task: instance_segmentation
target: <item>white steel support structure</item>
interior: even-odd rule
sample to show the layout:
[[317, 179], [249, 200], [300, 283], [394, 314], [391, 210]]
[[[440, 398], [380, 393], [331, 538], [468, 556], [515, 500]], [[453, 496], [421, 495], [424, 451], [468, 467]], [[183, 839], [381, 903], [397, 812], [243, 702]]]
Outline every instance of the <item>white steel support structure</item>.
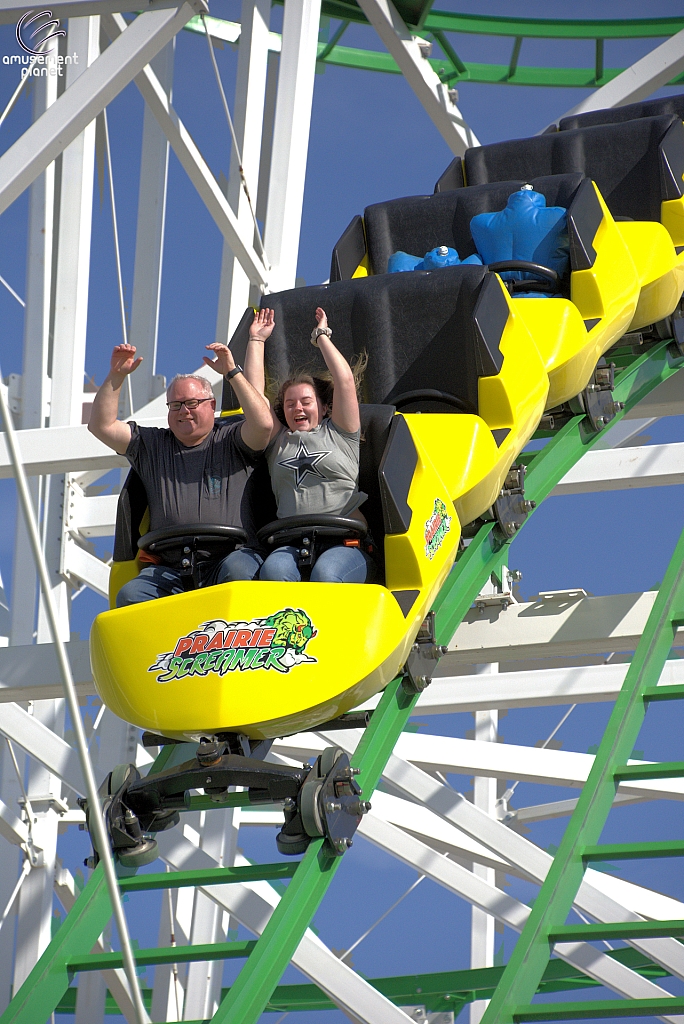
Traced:
[[461, 156], [467, 148], [480, 145], [477, 138], [465, 121], [456, 104], [455, 92], [442, 83], [427, 59], [431, 51], [431, 44], [411, 34], [408, 28], [391, 0], [359, 0], [359, 5], [389, 51], [437, 129], [455, 156]]
[[[95, 117], [133, 80], [145, 99], [130, 337], [146, 361], [133, 379], [133, 406], [144, 423], [164, 425], [156, 360], [169, 144], [196, 188], [224, 239], [216, 340], [228, 341], [251, 296], [294, 286], [310, 129], [321, 0], [285, 0], [281, 54], [270, 48], [268, 1], [243, 0], [234, 122], [253, 205], [265, 226], [266, 264], [262, 259], [233, 151], [227, 197], [171, 103], [174, 36], [201, 6], [72, 0], [68, 47], [83, 55], [58, 100], [54, 77], [34, 80], [34, 126], [0, 158], [0, 212], [31, 186], [23, 373], [18, 411], [22, 449], [43, 516], [46, 553], [68, 638], [71, 584], [79, 578], [103, 594], [108, 570], [80, 545], [89, 538], [113, 535], [116, 495], [88, 496], [87, 483], [125, 461], [96, 442], [81, 425], [87, 324]], [[500, 709], [614, 700], [627, 669], [623, 663], [498, 671], [497, 659], [532, 664], [552, 648], [557, 660], [632, 648], [653, 602], [651, 593], [594, 599], [577, 590], [516, 607], [469, 614], [439, 668], [442, 674], [420, 698], [419, 714], [475, 713], [474, 740], [440, 736], [437, 722], [429, 735], [403, 734], [359, 835], [471, 905], [471, 967], [493, 964], [496, 920], [519, 931], [530, 909], [495, 886], [501, 873], [540, 883], [551, 857], [497, 819], [497, 786], [510, 778], [580, 790], [594, 761], [591, 754], [496, 742]], [[56, 862], [58, 824], [83, 820], [72, 794], [84, 792], [80, 768], [65, 738], [57, 673], [42, 617], [36, 626], [36, 587], [32, 561], [20, 524], [15, 539], [11, 647], [0, 653], [0, 913], [7, 904], [28, 851], [35, 861], [17, 896], [18, 928], [12, 912], [0, 928], [0, 1012], [49, 939], [54, 892], [67, 910], [77, 898], [74, 878]], [[231, 919], [259, 935], [278, 901], [276, 889], [264, 882], [179, 891], [163, 901], [159, 945], [222, 941]], [[360, 5], [448, 145], [457, 154], [478, 142], [427, 60], [428, 45], [410, 32], [389, 0], [360, 0]], [[596, 448], [557, 486], [556, 496], [684, 482], [684, 445], [638, 446], [614, 450]], [[407, 1016], [308, 931], [292, 961], [351, 1018], [367, 1024], [406, 1024]], [[190, 815], [196, 843], [177, 830], [158, 836], [169, 869], [233, 864], [240, 827], [281, 823], [272, 807]], [[221, 966], [201, 963], [155, 971], [153, 1020], [196, 1020], [211, 1016], [220, 996]], [[682, 903], [646, 888], [589, 870], [576, 906], [599, 920], [684, 917]], [[640, 99], [684, 68], [684, 33], [680, 33], [575, 109], [590, 109]], [[584, 944], [563, 944], [558, 954], [613, 990], [634, 999], [666, 994], [663, 989]], [[105, 712], [90, 747], [99, 777], [121, 762], [146, 763], [138, 731]], [[75, 1024], [103, 1024], [106, 987], [127, 1019], [132, 1019], [131, 996], [121, 970], [80, 977]], [[625, 444], [657, 418], [682, 410], [681, 392], [664, 386], [606, 442]], [[360, 737], [350, 732], [284, 738], [270, 756], [296, 762], [334, 743], [352, 750]], [[684, 799], [681, 779], [622, 785], [615, 804]], [[674, 940], [647, 940], [640, 947], [679, 978], [684, 978], [684, 955]], [[520, 823], [569, 815], [574, 798], [513, 810]], [[81, 696], [93, 694], [85, 641], [73, 641], [69, 650]], [[32, 806], [30, 831], [17, 806], [21, 790], [5, 737], [10, 737]], [[468, 802], [443, 781], [447, 773], [473, 777], [473, 800]], [[684, 682], [681, 661], [667, 665], [661, 686]], [[15, 0], [1, 0], [0, 21], [17, 20]], [[0, 478], [10, 475], [7, 454], [0, 436]], [[113, 43], [98, 57], [99, 23]], [[469, 1008], [471, 1024], [479, 1024], [485, 1003]], [[128, 8], [144, 13], [128, 23], [120, 15]], [[59, 195], [55, 196], [55, 158], [60, 160]], [[63, 517], [62, 492], [69, 495], [70, 511]]]
[[[143, 362], [131, 379], [133, 410], [138, 410], [163, 391], [163, 380], [158, 380], [155, 373], [166, 210], [169, 146], [166, 136], [147, 105], [144, 114], [133, 289], [130, 324], [129, 341], [143, 357]], [[175, 37], [160, 52], [151, 63], [151, 67], [171, 102], [175, 46]]]
[[[252, 208], [243, 187], [238, 154], [231, 143], [230, 172], [227, 189], [227, 199], [236, 216], [239, 229], [245, 238], [255, 234], [253, 221], [259, 201], [260, 170], [269, 50], [270, 0], [242, 0], [241, 25], [234, 111], [234, 125], [236, 138], [242, 160], [242, 169], [250, 195]], [[228, 244], [224, 240], [215, 342], [226, 344], [230, 339], [249, 301], [250, 281]]]
[[[95, 130], [94, 121], [62, 153], [59, 204], [59, 231], [55, 272], [54, 323], [50, 366], [51, 386], [50, 424], [58, 426], [81, 422], [87, 320]], [[62, 805], [61, 779], [30, 760], [26, 792], [31, 804], [35, 842], [42, 850], [38, 865], [32, 869], [20, 893], [14, 985], [16, 991], [52, 938], [53, 885], [58, 831], [58, 811]], [[70, 588], [64, 577], [63, 500], [68, 477], [48, 477], [44, 507], [44, 547], [63, 638], [68, 641], [70, 616]], [[70, 19], [67, 45], [80, 60], [67, 66], [66, 85], [67, 92], [97, 58], [99, 50], [99, 17]], [[62, 736], [64, 728], [64, 700], [36, 701], [33, 712], [37, 720]], [[39, 601], [37, 643], [50, 639], [42, 601]]]
[[[471, 945], [470, 968], [490, 967], [494, 965], [495, 943], [495, 918], [474, 905], [471, 912]], [[497, 797], [497, 779], [475, 776], [473, 780], [473, 805], [489, 815], [495, 817]], [[474, 738], [476, 742], [496, 743], [498, 736], [498, 711], [494, 710], [475, 711]], [[494, 886], [496, 882], [496, 872], [493, 868], [474, 862], [472, 869], [475, 876]], [[470, 1024], [479, 1024], [488, 1004], [487, 1000], [474, 1000], [470, 1006]], [[498, 672], [498, 666], [495, 662], [478, 666], [475, 671], [479, 675], [490, 675]]]
[[271, 268], [269, 275], [269, 291], [273, 292], [291, 288], [295, 285], [310, 129], [321, 0], [285, 0], [281, 49], [264, 241]]

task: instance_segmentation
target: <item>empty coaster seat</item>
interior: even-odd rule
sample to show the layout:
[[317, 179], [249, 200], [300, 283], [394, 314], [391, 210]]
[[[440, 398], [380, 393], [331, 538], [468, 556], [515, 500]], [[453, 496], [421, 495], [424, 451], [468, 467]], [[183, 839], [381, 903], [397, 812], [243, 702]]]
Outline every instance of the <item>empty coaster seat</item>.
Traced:
[[629, 120], [648, 117], [667, 115], [676, 115], [680, 120], [684, 120], [684, 93], [674, 96], [649, 100], [618, 107], [589, 111], [568, 116], [561, 119], [558, 125], [558, 130], [563, 131], [584, 127], [614, 123], [621, 123]]
[[370, 274], [386, 274], [388, 259], [394, 252], [403, 251], [420, 256], [441, 244], [455, 248], [462, 260], [477, 252], [470, 230], [470, 222], [477, 214], [502, 211], [505, 207], [509, 196], [526, 183], [532, 184], [535, 190], [545, 197], [547, 206], [569, 207], [583, 179], [583, 175], [577, 173], [533, 178], [528, 182], [524, 180], [499, 182], [432, 195], [407, 197], [369, 206], [364, 212], [364, 221]]
[[[518, 140], [514, 140], [468, 149], [463, 158], [464, 181], [470, 186], [513, 178], [528, 180], [536, 176], [580, 172], [595, 182], [614, 217], [643, 221], [661, 221], [661, 203], [684, 196], [684, 125], [678, 116], [670, 114], [617, 123], [591, 126]], [[456, 179], [455, 171], [448, 169], [445, 173]]]

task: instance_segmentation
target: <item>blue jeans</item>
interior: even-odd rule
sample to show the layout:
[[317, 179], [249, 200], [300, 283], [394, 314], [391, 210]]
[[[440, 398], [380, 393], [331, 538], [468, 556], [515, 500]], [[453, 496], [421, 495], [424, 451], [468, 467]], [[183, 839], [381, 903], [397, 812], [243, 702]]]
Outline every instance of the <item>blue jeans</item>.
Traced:
[[[347, 547], [343, 545], [335, 545], [326, 549], [319, 555], [311, 572], [310, 582], [355, 583], [366, 583], [370, 562], [369, 557], [357, 547]], [[269, 581], [300, 582], [301, 576], [297, 563], [298, 548], [291, 546], [284, 546], [275, 549], [265, 560], [260, 570], [259, 579]]]
[[[116, 598], [116, 607], [123, 607], [133, 604], [148, 601], [185, 592], [179, 570], [161, 565], [149, 565], [144, 568], [137, 577], [125, 584], [119, 591]], [[200, 587], [206, 587], [228, 582], [255, 579], [263, 560], [257, 552], [246, 546], [235, 550], [221, 560], [206, 561], [199, 564]]]

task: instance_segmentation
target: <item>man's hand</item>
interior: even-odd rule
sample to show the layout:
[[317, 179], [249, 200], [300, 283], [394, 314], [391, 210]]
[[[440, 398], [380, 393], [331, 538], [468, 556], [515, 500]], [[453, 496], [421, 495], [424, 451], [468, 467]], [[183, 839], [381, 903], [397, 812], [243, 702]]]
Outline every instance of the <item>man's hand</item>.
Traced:
[[114, 377], [124, 377], [135, 371], [143, 360], [143, 356], [135, 359], [136, 350], [135, 346], [124, 344], [116, 346], [112, 353], [110, 364], [110, 374]]
[[218, 343], [214, 343], [209, 345], [205, 346], [208, 350], [214, 352], [217, 358], [213, 360], [205, 356], [202, 361], [222, 376], [226, 374], [236, 366], [231, 350], [225, 345]]
[[256, 311], [254, 319], [249, 331], [249, 341], [265, 342], [270, 337], [275, 325], [274, 310], [267, 308]]

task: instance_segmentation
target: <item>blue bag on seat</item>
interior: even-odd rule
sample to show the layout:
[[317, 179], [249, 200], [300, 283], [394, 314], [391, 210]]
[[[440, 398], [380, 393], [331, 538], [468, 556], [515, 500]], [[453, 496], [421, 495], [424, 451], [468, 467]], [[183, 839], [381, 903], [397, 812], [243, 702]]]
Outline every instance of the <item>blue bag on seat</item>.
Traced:
[[[504, 210], [494, 213], [482, 213], [473, 217], [470, 223], [471, 234], [485, 265], [508, 260], [523, 260], [536, 263], [556, 271], [561, 278], [566, 274], [569, 266], [569, 244], [567, 228], [567, 210], [561, 207], [546, 207], [546, 198], [528, 186], [511, 194]], [[534, 275], [519, 271], [507, 271], [500, 274], [504, 280], [534, 279]], [[526, 292], [526, 297], [549, 297], [548, 293]]]
[[478, 255], [469, 256], [464, 261], [460, 259], [457, 251], [453, 248], [445, 246], [439, 246], [429, 251], [423, 258], [410, 255], [402, 251], [395, 252], [389, 257], [388, 262], [387, 273], [393, 273], [417, 270], [427, 270], [440, 269], [447, 266], [464, 265], [481, 265], [482, 261]]

